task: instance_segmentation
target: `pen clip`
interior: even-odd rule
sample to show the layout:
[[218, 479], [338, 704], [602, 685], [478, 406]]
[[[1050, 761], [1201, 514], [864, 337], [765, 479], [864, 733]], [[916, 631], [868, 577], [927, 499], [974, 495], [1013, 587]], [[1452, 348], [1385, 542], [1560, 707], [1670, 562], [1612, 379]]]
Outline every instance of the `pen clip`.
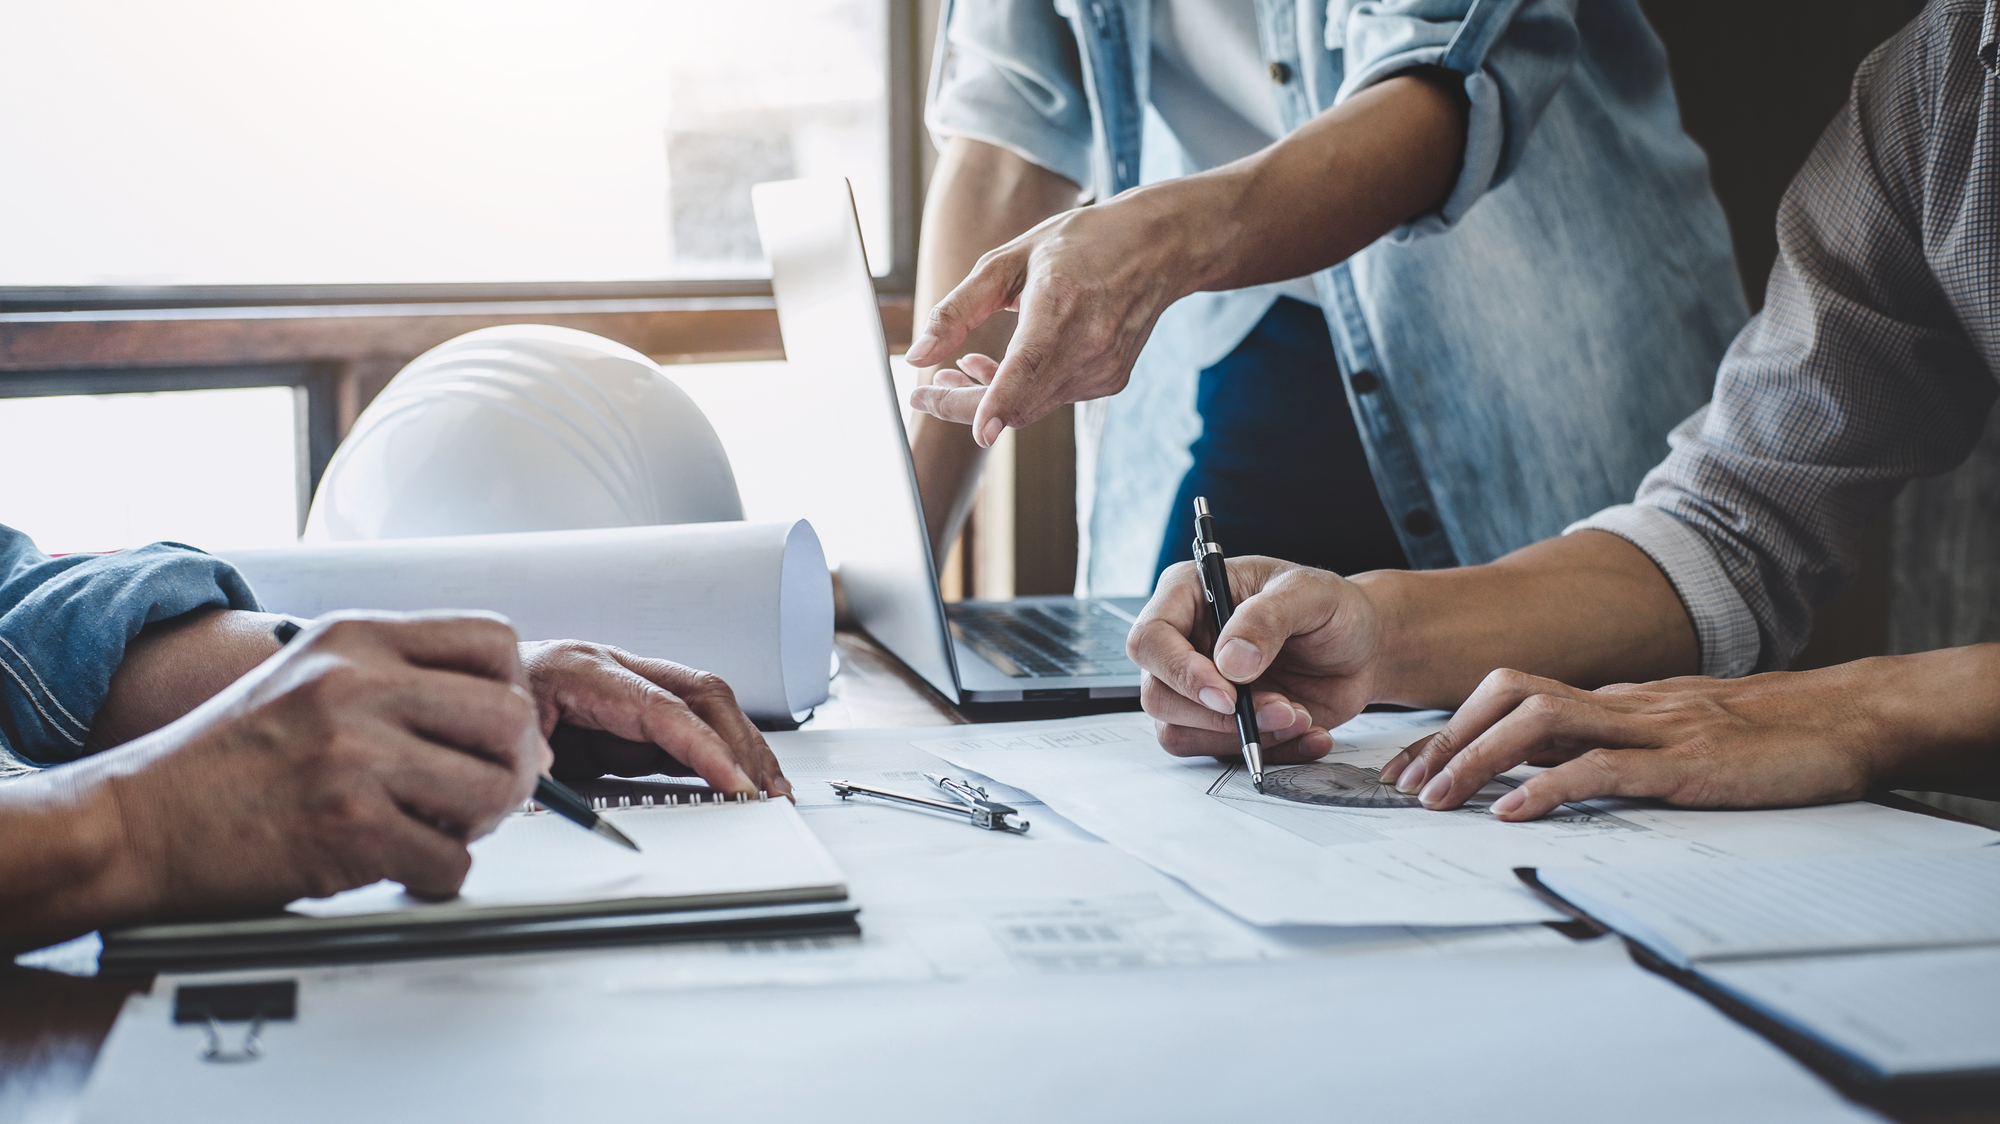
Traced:
[[1204, 542], [1197, 536], [1193, 541], [1193, 553], [1197, 572], [1205, 599], [1212, 604], [1215, 600], [1213, 591], [1210, 585], [1205, 562]]

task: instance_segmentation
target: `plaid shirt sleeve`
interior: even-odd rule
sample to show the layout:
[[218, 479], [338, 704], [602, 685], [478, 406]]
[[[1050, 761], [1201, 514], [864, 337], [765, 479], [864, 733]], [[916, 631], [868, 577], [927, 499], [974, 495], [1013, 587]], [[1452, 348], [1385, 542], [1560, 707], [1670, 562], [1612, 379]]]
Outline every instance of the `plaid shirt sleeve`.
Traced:
[[1863, 530], [1911, 477], [1947, 472], [1970, 455], [1997, 391], [1989, 360], [2000, 323], [1993, 301], [2000, 248], [2000, 139], [1979, 127], [1999, 108], [1991, 72], [1992, 3], [1940, 0], [1861, 65], [1851, 95], [1786, 193], [1778, 217], [1779, 256], [1770, 278], [1765, 308], [1738, 336], [1722, 361], [1712, 402], [1673, 430], [1668, 458], [1646, 475], [1633, 505], [1609, 509], [1571, 527], [1618, 533], [1648, 553], [1675, 585], [1700, 635], [1703, 674], [1736, 675], [1785, 667], [1806, 642], [1814, 610], [1853, 577]]

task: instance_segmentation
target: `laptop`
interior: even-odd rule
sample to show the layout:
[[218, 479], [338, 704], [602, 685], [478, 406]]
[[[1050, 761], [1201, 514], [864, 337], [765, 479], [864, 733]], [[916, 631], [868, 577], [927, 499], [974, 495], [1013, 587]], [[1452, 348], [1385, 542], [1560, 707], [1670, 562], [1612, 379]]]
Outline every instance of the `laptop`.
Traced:
[[1145, 598], [1026, 597], [1005, 601], [944, 603], [938, 586], [905, 426], [850, 187], [844, 178], [762, 182], [751, 190], [756, 221], [772, 270], [772, 283], [789, 366], [812, 385], [791, 408], [817, 411], [816, 447], [791, 450], [814, 479], [800, 481], [814, 526], [836, 564], [852, 616], [881, 644], [956, 705], [1073, 704], [1093, 710], [1116, 707], [1096, 700], [1137, 700], [1140, 672], [1124, 655], [1125, 640]]

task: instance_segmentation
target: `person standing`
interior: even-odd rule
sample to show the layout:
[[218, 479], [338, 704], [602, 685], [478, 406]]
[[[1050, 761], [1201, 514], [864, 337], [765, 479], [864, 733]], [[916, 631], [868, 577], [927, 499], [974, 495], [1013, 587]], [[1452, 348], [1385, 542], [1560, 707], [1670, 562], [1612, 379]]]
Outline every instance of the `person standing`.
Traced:
[[[1344, 573], [1395, 565], [1430, 568], [1487, 561], [1626, 496], [1665, 449], [1660, 436], [1706, 398], [1717, 359], [1748, 314], [1704, 155], [1682, 131], [1661, 45], [1633, 0], [1332, 0], [947, 0], [926, 119], [943, 152], [927, 199], [911, 363], [938, 371], [915, 395], [914, 451], [934, 544], [941, 554], [961, 526], [983, 454], [1003, 427], [1027, 425], [1063, 404], [1120, 396], [1085, 408], [1078, 440], [1095, 454], [1091, 591], [1127, 593], [1185, 553], [1192, 494], [1210, 496], [1232, 554], [1263, 553]], [[1175, 499], [1170, 447], [1199, 430]], [[1141, 186], [1141, 160], [1190, 172]], [[1194, 394], [1165, 382], [1199, 368]]]

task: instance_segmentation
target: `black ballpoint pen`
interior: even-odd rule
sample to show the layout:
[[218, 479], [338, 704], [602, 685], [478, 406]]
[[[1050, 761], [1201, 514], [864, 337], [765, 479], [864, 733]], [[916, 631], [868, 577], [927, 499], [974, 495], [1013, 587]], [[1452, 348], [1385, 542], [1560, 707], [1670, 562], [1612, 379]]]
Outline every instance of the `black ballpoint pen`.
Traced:
[[606, 839], [637, 852], [642, 848], [593, 810], [581, 795], [553, 778], [544, 776], [539, 778], [534, 794], [534, 800], [553, 812]]
[[[1234, 609], [1223, 550], [1216, 540], [1214, 522], [1206, 497], [1196, 497], [1193, 502], [1196, 515], [1196, 532], [1193, 543], [1194, 558], [1206, 598], [1211, 606], [1218, 638], [1232, 617]], [[1264, 771], [1254, 706], [1248, 684], [1238, 686], [1234, 713], [1245, 762], [1256, 790], [1261, 794]]]
[[[547, 776], [538, 777], [533, 800], [552, 812], [606, 839], [637, 852], [642, 850], [636, 843], [594, 811], [583, 797], [567, 786]], [[286, 618], [273, 627], [273, 634], [281, 646], [287, 644], [303, 630], [300, 622]]]

